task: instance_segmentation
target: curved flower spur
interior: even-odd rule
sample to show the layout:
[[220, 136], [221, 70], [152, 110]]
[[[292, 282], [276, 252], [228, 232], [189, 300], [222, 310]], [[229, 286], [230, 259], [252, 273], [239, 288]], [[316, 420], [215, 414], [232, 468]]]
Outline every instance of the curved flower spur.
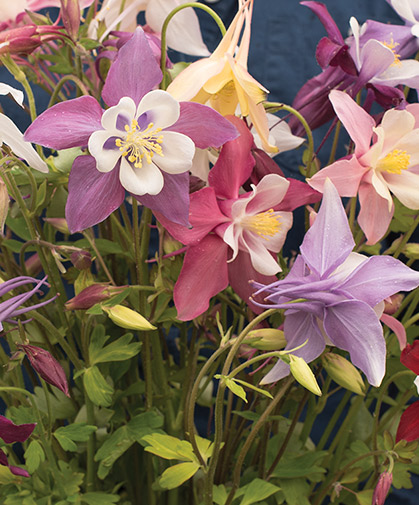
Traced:
[[[377, 256], [367, 257], [351, 251], [355, 245], [343, 206], [336, 189], [330, 180], [326, 179], [321, 207], [314, 223], [306, 234], [300, 249], [300, 253], [289, 273], [284, 279], [265, 286], [255, 283], [259, 289], [256, 294], [265, 294], [267, 303], [260, 305], [266, 308], [285, 309], [284, 335], [287, 341], [286, 350], [299, 349], [294, 352], [308, 363], [320, 356], [327, 343], [349, 352], [351, 361], [364, 372], [370, 384], [379, 387], [385, 373], [386, 345], [380, 320], [384, 307], [384, 300], [399, 291], [409, 291], [419, 286], [419, 274], [391, 256]], [[289, 366], [279, 360], [263, 380], [264, 385], [274, 382], [289, 374]]]
[[96, 99], [90, 96], [84, 96], [55, 105], [39, 116], [24, 134], [26, 140], [57, 150], [80, 146], [89, 148], [90, 154], [81, 156], [74, 161], [69, 180], [69, 195], [66, 208], [66, 218], [71, 232], [81, 231], [102, 221], [122, 204], [126, 190], [135, 196], [139, 202], [182, 225], [188, 225], [189, 195], [189, 173], [196, 148], [218, 147], [237, 136], [237, 132], [233, 125], [212, 109], [197, 103], [179, 102], [165, 91], [153, 89], [161, 82], [162, 74], [142, 29], [137, 28], [130, 40], [121, 48], [109, 71], [102, 93], [102, 98], [109, 108], [104, 112]]

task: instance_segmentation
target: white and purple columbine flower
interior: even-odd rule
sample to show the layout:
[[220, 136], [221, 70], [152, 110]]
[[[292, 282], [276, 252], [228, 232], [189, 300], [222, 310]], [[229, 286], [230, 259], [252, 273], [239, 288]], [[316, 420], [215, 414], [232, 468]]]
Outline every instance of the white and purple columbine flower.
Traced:
[[[340, 198], [331, 181], [326, 179], [322, 204], [314, 223], [308, 231], [300, 248], [300, 253], [286, 278], [266, 286], [259, 285], [258, 294], [266, 294], [266, 308], [286, 309], [284, 329], [288, 350], [303, 346], [294, 353], [308, 362], [315, 360], [323, 351], [327, 343], [349, 352], [352, 362], [363, 371], [371, 385], [379, 386], [385, 373], [386, 346], [380, 319], [384, 306], [383, 300], [400, 291], [412, 290], [419, 285], [419, 274], [391, 256], [376, 256], [368, 257], [352, 252], [354, 242]], [[278, 380], [289, 374], [289, 366], [280, 360], [265, 377], [262, 382], [268, 384]]]
[[103, 100], [109, 107], [105, 112], [95, 98], [84, 96], [55, 105], [39, 116], [24, 134], [26, 140], [57, 150], [80, 146], [89, 148], [90, 155], [81, 155], [74, 161], [69, 180], [69, 195], [66, 208], [66, 218], [71, 232], [83, 230], [102, 221], [121, 205], [127, 190], [142, 204], [165, 215], [169, 220], [188, 226], [189, 188], [189, 173], [196, 148], [218, 147], [237, 136], [237, 132], [233, 125], [212, 109], [197, 103], [178, 102], [168, 92], [153, 89], [161, 82], [162, 74], [142, 29], [138, 27], [132, 37], [120, 50], [108, 73], [102, 94]]

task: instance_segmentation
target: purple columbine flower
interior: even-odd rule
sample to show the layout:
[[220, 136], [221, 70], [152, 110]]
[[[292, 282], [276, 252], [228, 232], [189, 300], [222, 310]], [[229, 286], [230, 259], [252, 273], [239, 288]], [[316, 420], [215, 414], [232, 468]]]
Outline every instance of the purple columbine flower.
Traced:
[[31, 296], [38, 292], [40, 287], [47, 284], [46, 281], [46, 277], [40, 280], [26, 276], [20, 276], [4, 282], [0, 285], [0, 299], [12, 290], [26, 284], [34, 283], [35, 285], [33, 289], [27, 292], [13, 296], [4, 301], [0, 302], [0, 331], [3, 331], [3, 321], [9, 322], [14, 318], [22, 314], [45, 305], [53, 300], [55, 298], [51, 298], [29, 307], [21, 307]]
[[[419, 274], [391, 256], [374, 256], [368, 258], [352, 251], [355, 243], [338, 193], [328, 178], [325, 183], [322, 204], [314, 223], [306, 234], [300, 249], [300, 253], [286, 278], [266, 286], [258, 285], [258, 294], [267, 294], [265, 308], [286, 309], [284, 331], [288, 350], [303, 346], [294, 353], [308, 362], [315, 360], [323, 351], [327, 343], [349, 352], [352, 362], [364, 372], [370, 384], [379, 387], [385, 372], [386, 347], [381, 324], [379, 319], [383, 312], [385, 299], [399, 291], [409, 291], [419, 286]], [[267, 384], [278, 380], [289, 374], [289, 366], [280, 360], [261, 382]]]
[[92, 96], [84, 96], [55, 105], [39, 116], [24, 134], [26, 140], [57, 150], [80, 146], [89, 148], [90, 156], [80, 156], [74, 162], [69, 180], [69, 195], [66, 208], [66, 218], [71, 232], [81, 231], [102, 221], [122, 204], [127, 189], [140, 203], [160, 212], [172, 221], [187, 226], [189, 205], [189, 173], [196, 148], [218, 147], [237, 136], [237, 132], [233, 125], [212, 109], [197, 103], [179, 102], [165, 91], [153, 89], [161, 82], [162, 74], [142, 29], [138, 27], [131, 39], [120, 50], [108, 73], [101, 97], [109, 107], [105, 112]]

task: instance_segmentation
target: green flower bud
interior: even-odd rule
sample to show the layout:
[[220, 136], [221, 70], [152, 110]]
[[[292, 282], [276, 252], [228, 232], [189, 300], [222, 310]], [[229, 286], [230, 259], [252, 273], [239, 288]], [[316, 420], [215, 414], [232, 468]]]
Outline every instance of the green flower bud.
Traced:
[[322, 356], [323, 366], [332, 379], [339, 385], [348, 390], [363, 396], [365, 393], [365, 386], [360, 373], [351, 363], [339, 354], [331, 353], [327, 353]]
[[321, 396], [322, 394], [315, 377], [308, 364], [304, 360], [303, 358], [291, 354], [287, 354], [290, 361], [290, 370], [295, 379], [303, 386], [310, 391], [316, 395]]

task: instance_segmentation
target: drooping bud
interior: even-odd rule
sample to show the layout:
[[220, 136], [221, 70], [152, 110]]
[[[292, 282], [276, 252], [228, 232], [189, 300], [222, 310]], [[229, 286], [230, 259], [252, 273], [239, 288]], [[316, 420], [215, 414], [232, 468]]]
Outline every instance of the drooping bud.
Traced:
[[322, 356], [323, 366], [329, 375], [337, 384], [354, 393], [363, 396], [365, 393], [365, 387], [360, 373], [352, 364], [341, 355], [333, 353], [327, 353]]
[[86, 310], [103, 301], [107, 300], [113, 296], [123, 291], [128, 286], [111, 286], [107, 284], [100, 283], [96, 284], [91, 284], [65, 303], [66, 310]]
[[391, 315], [393, 315], [399, 309], [404, 298], [404, 295], [400, 293], [397, 293], [384, 300], [384, 313]]
[[102, 308], [107, 314], [112, 321], [117, 325], [123, 328], [128, 329], [144, 331], [147, 330], [153, 330], [157, 328], [149, 322], [142, 315], [135, 311], [127, 307], [120, 305], [116, 305], [112, 307], [102, 306]]
[[61, 0], [61, 14], [64, 26], [73, 41], [77, 40], [78, 30], [79, 30], [81, 13], [80, 9], [79, 0]]
[[260, 350], [269, 351], [273, 351], [283, 349], [287, 343], [282, 330], [275, 329], [269, 328], [261, 328], [249, 332], [246, 338], [243, 343]]
[[29, 276], [37, 276], [42, 270], [42, 264], [38, 254], [34, 253], [25, 260], [25, 267], [27, 272]]
[[71, 233], [70, 232], [68, 228], [67, 221], [63, 218], [44, 218], [44, 221], [51, 225], [52, 226], [60, 232], [67, 235]]
[[81, 250], [72, 253], [70, 258], [73, 265], [73, 266], [79, 270], [83, 270], [88, 269], [91, 267], [92, 261], [91, 255], [89, 251]]
[[32, 433], [37, 423], [32, 423], [17, 425], [7, 418], [1, 415], [0, 416], [0, 436], [5, 443], [24, 442]]
[[376, 487], [373, 494], [372, 505], [384, 505], [386, 498], [391, 486], [393, 478], [392, 474], [386, 471], [380, 474]]
[[315, 377], [308, 364], [304, 360], [303, 358], [293, 355], [289, 354], [288, 357], [289, 358], [290, 370], [295, 379], [303, 386], [310, 391], [316, 395], [321, 396], [322, 394]]
[[18, 348], [24, 351], [32, 366], [45, 381], [61, 390], [65, 394], [69, 397], [68, 389], [68, 385], [65, 373], [62, 367], [49, 352], [41, 348], [27, 344], [17, 344]]

